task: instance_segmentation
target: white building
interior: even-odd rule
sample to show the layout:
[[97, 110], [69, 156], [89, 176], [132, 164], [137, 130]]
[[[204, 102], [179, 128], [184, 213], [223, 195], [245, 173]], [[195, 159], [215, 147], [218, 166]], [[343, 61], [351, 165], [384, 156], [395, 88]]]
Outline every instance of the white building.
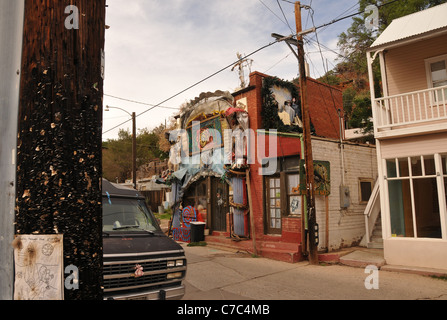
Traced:
[[[387, 264], [447, 269], [447, 210], [446, 206], [447, 170], [447, 3], [394, 20], [372, 45], [367, 53], [373, 109], [374, 127], [377, 148], [384, 254]], [[375, 97], [374, 90], [372, 62], [379, 59], [384, 97]], [[371, 226], [375, 221], [368, 221]]]

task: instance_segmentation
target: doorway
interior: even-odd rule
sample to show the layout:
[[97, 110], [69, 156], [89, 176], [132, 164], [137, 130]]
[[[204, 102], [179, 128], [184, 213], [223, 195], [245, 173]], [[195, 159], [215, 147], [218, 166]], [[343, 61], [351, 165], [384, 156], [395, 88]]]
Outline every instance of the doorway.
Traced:
[[281, 234], [282, 230], [281, 223], [281, 180], [279, 176], [270, 176], [265, 179], [266, 203], [265, 202], [266, 218], [266, 230], [268, 234]]
[[211, 215], [211, 227], [212, 231], [226, 231], [227, 227], [226, 217], [229, 210], [229, 187], [226, 182], [222, 182], [219, 178], [211, 177], [211, 195], [210, 199]]
[[229, 210], [229, 187], [227, 183], [216, 177], [209, 177], [198, 181], [191, 185], [187, 190], [183, 199], [183, 207], [192, 206], [196, 208], [211, 231], [226, 231], [227, 227], [226, 217]]

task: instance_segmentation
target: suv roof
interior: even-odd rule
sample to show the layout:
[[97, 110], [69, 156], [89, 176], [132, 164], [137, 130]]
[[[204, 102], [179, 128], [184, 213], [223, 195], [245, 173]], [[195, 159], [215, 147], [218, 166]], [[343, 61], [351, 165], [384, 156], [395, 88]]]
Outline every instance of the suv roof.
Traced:
[[124, 186], [118, 184], [112, 183], [105, 179], [103, 179], [102, 182], [102, 195], [105, 196], [109, 196], [113, 197], [114, 196], [132, 198], [144, 198], [137, 190]]

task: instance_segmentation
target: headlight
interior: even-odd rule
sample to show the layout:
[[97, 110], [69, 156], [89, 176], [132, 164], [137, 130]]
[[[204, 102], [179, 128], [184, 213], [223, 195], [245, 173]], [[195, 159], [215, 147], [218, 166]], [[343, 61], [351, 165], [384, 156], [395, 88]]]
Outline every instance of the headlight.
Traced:
[[167, 265], [168, 268], [175, 267], [176, 263], [175, 261], [169, 261], [168, 260]]
[[184, 265], [184, 260], [177, 260], [175, 261], [171, 260], [173, 261], [168, 261], [167, 263], [167, 267], [170, 268], [176, 267], [180, 267]]
[[171, 279], [178, 278], [182, 277], [182, 272], [174, 272], [176, 273], [171, 273], [167, 275], [167, 279]]
[[184, 260], [176, 260], [175, 265], [178, 266], [183, 266], [184, 264]]

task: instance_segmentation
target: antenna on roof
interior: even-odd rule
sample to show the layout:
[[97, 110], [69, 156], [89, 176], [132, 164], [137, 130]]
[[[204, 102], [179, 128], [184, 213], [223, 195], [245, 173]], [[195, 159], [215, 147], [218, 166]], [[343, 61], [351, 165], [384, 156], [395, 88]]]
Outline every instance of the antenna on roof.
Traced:
[[231, 71], [234, 71], [237, 67], [239, 70], [239, 78], [241, 82], [240, 83], [240, 89], [242, 89], [248, 86], [248, 84], [245, 79], [244, 67], [249, 69], [249, 75], [251, 72], [251, 68], [253, 61], [252, 59], [243, 58], [243, 57], [238, 51], [237, 56], [239, 60], [239, 61], [235, 63]]

